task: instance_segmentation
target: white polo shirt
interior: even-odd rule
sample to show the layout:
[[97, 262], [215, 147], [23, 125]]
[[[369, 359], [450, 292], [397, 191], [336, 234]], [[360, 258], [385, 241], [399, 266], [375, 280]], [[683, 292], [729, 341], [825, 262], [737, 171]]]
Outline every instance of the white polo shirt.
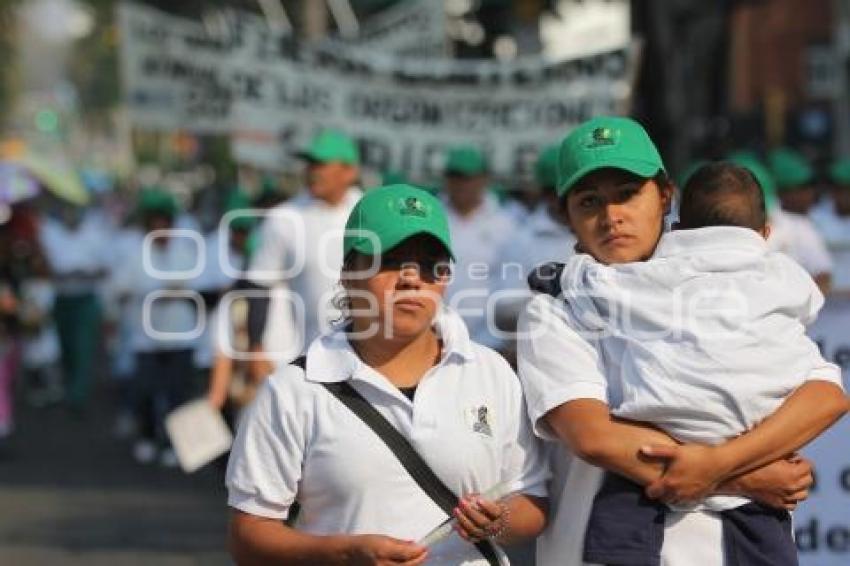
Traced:
[[501, 341], [491, 332], [488, 323], [488, 308], [492, 319], [494, 305], [489, 302], [493, 286], [501, 277], [500, 251], [507, 240], [517, 236], [517, 226], [499, 205], [494, 197], [488, 194], [479, 208], [467, 216], [461, 216], [447, 203], [446, 208], [456, 263], [453, 270], [452, 279], [446, 294], [446, 302], [459, 311], [467, 325], [471, 336], [475, 341], [491, 347], [497, 346]]
[[823, 239], [816, 229], [809, 217], [789, 212], [778, 207], [770, 213], [769, 220], [771, 231], [768, 241], [769, 248], [773, 251], [779, 251], [788, 255], [796, 261], [812, 276], [832, 272], [832, 260]]
[[[39, 226], [39, 240], [52, 271], [59, 275], [67, 275], [74, 271], [94, 272], [108, 267], [107, 260], [109, 252], [108, 246], [111, 240], [105, 226], [98, 224], [92, 215], [86, 211], [77, 228], [72, 228], [60, 221], [49, 217], [43, 219]], [[56, 289], [58, 295], [75, 295], [98, 291], [98, 285], [94, 280], [66, 278], [57, 283]]]
[[[342, 332], [334, 331], [313, 342], [307, 352], [306, 373], [293, 365], [282, 367], [266, 382], [241, 424], [232, 450], [227, 475], [230, 506], [261, 517], [285, 518], [295, 498], [302, 504], [297, 529], [318, 535], [343, 534], [380, 534], [417, 541], [448, 517], [413, 481], [383, 441], [320, 384], [347, 380], [409, 440], [440, 478], [457, 494], [482, 492], [502, 482], [512, 481], [512, 489], [543, 497], [548, 473], [540, 446], [530, 430], [519, 383], [509, 366], [498, 354], [471, 341], [459, 316], [445, 309], [434, 324], [443, 341], [442, 359], [421, 379], [412, 402], [381, 375], [360, 361]], [[487, 564], [474, 547], [454, 534], [431, 549], [430, 564]], [[480, 417], [482, 407], [487, 408], [485, 424]]]
[[248, 279], [267, 288], [286, 281], [291, 291], [303, 301], [302, 305], [294, 307], [295, 319], [294, 328], [280, 328], [281, 332], [298, 334], [298, 344], [307, 345], [340, 315], [332, 306], [334, 290], [339, 281], [339, 274], [342, 264], [342, 240], [346, 222], [351, 211], [363, 193], [358, 188], [350, 188], [340, 203], [331, 205], [306, 193], [271, 209], [262, 225], [260, 245], [252, 257]]
[[146, 352], [192, 348], [196, 345], [201, 321], [196, 302], [187, 296], [197, 289], [192, 273], [199, 262], [199, 248], [194, 240], [183, 236], [168, 238], [166, 245], [161, 246], [150, 243], [146, 259], [144, 251], [144, 239], [130, 237], [126, 243], [135, 247], [114, 270], [110, 283], [113, 292], [119, 295], [129, 294], [131, 301], [125, 314], [132, 322], [131, 346], [134, 352]]

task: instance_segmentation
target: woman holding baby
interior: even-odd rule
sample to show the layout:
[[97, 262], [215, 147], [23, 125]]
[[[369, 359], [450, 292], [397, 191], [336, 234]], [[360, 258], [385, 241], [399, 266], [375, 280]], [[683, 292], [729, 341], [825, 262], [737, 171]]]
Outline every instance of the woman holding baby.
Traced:
[[[688, 389], [674, 372], [665, 376], [666, 394], [654, 396], [655, 388], [629, 379], [645, 367], [662, 368], [665, 362], [678, 357], [693, 365], [703, 351], [690, 352], [689, 334], [655, 365], [639, 364], [653, 353], [647, 341], [630, 336], [628, 328], [605, 334], [613, 303], [604, 301], [594, 312], [597, 324], [590, 333], [575, 315], [583, 300], [598, 307], [598, 298], [578, 295], [575, 270], [549, 265], [532, 274], [529, 281], [538, 292], [519, 321], [518, 365], [534, 430], [541, 438], [560, 443], [562, 449], [554, 450], [550, 526], [538, 540], [537, 562], [542, 565], [575, 566], [590, 563], [620, 564], [709, 565], [770, 563], [740, 530], [764, 519], [783, 548], [794, 554], [784, 510], [806, 498], [811, 481], [810, 464], [792, 455], [848, 411], [839, 373], [812, 355], [812, 371], [799, 377], [799, 387], [774, 394], [776, 408], [755, 427], [738, 436], [714, 443], [681, 442], [664, 431], [667, 420], [702, 414], [711, 420], [710, 402], [723, 403], [722, 385], [710, 390], [715, 396], [689, 398], [698, 389]], [[670, 210], [674, 192], [656, 148], [640, 124], [625, 118], [599, 117], [580, 125], [563, 141], [559, 154], [559, 191], [583, 260], [611, 267], [638, 262], [652, 263], [670, 247], [687, 259], [688, 249], [664, 241], [665, 218]], [[608, 520], [642, 509], [647, 527], [626, 540], [612, 542], [613, 536], [591, 537], [596, 523], [587, 528], [595, 500], [608, 504]], [[682, 268], [660, 265], [663, 275], [655, 289], [644, 281], [644, 301], [636, 305], [649, 326], [667, 324], [653, 315], [675, 300], [670, 278], [678, 277]], [[722, 230], [758, 255], [761, 235], [737, 225]], [[615, 414], [638, 391], [643, 393], [644, 420], [627, 420]], [[732, 526], [724, 512], [747, 502], [759, 509]], [[789, 322], [788, 327], [804, 349], [798, 327]], [[623, 487], [632, 483], [645, 487], [645, 494]], [[681, 406], [664, 406], [669, 397]], [[782, 561], [795, 561], [797, 556], [783, 555]], [[735, 413], [734, 399], [725, 408]], [[703, 501], [720, 502], [714, 508]], [[798, 283], [808, 292], [804, 279]], [[612, 533], [623, 531], [615, 524]]]

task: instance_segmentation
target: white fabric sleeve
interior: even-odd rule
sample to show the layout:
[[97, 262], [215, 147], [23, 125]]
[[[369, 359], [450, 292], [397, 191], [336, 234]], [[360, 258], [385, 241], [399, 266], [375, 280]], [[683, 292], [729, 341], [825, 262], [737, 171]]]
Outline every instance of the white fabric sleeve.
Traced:
[[810, 223], [801, 223], [797, 232], [794, 236], [795, 242], [795, 247], [798, 252], [797, 256], [800, 263], [806, 271], [813, 275], [827, 273], [831, 273], [833, 269], [832, 260], [823, 238]]
[[826, 381], [834, 384], [844, 390], [842, 370], [838, 365], [826, 361], [822, 356], [818, 356], [818, 359], [809, 372], [805, 379], [806, 382], [811, 381]]
[[237, 435], [232, 448], [226, 476], [226, 484], [228, 492], [228, 505], [250, 514], [277, 519], [285, 519], [296, 496], [301, 478], [302, 466], [308, 441], [305, 423], [310, 422], [309, 409], [298, 401], [299, 394], [292, 385], [303, 381], [303, 372], [298, 368], [286, 366], [267, 380], [240, 422]]
[[788, 300], [791, 311], [790, 316], [796, 316], [805, 327], [811, 325], [816, 319], [825, 302], [824, 296], [808, 271], [802, 266], [787, 255], [780, 253], [774, 253], [770, 257], [777, 265], [782, 275], [781, 281], [778, 282], [785, 296], [794, 297], [793, 301]]
[[287, 229], [287, 222], [285, 216], [271, 213], [263, 222], [260, 231], [260, 244], [251, 259], [247, 277], [252, 283], [268, 287], [283, 280], [281, 273], [284, 269], [288, 246]]
[[502, 459], [501, 481], [510, 483], [510, 491], [521, 492], [527, 495], [545, 498], [547, 494], [547, 483], [550, 477], [549, 459], [545, 455], [543, 443], [533, 434], [528, 417], [521, 387], [514, 373], [505, 361], [500, 357], [499, 361], [503, 368], [503, 383], [508, 384], [509, 398], [506, 403], [509, 413], [504, 420], [506, 429], [503, 438], [504, 453], [506, 457]]
[[545, 423], [544, 416], [551, 410], [569, 401], [580, 399], [592, 399], [608, 403], [607, 383], [596, 348], [571, 327], [558, 299], [545, 295], [536, 295], [530, 302], [520, 317], [518, 324], [518, 368], [528, 410], [535, 434], [546, 440], [556, 440], [555, 435]]

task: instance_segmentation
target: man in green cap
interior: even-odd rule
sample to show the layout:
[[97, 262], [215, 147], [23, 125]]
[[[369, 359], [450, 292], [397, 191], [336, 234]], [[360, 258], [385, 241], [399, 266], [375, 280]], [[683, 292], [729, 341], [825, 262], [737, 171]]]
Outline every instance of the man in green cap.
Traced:
[[814, 173], [810, 165], [803, 155], [792, 149], [785, 147], [781, 147], [771, 151], [768, 155], [768, 164], [775, 181], [783, 209], [790, 212], [803, 215], [807, 214], [815, 202], [816, 198], [816, 192], [813, 185]]
[[850, 159], [845, 158], [836, 161], [829, 169], [829, 177], [831, 188], [823, 203], [813, 208], [811, 215], [814, 224], [823, 238], [833, 258], [832, 289], [836, 293], [850, 294]]
[[39, 242], [47, 262], [56, 293], [53, 311], [60, 347], [61, 366], [65, 384], [65, 399], [72, 411], [80, 414], [86, 410], [92, 391], [95, 355], [100, 333], [101, 313], [99, 286], [108, 274], [109, 241], [102, 223], [98, 222], [91, 210], [71, 203], [61, 203], [56, 199], [57, 209], [48, 211], [39, 227]]
[[816, 199], [816, 192], [813, 184], [814, 172], [805, 158], [799, 152], [783, 146], [768, 153], [768, 163], [776, 185], [781, 206], [771, 214], [771, 226], [772, 232], [769, 243], [774, 250], [788, 254], [800, 264], [815, 280], [823, 293], [828, 293], [831, 287], [832, 259], [823, 239], [808, 216]]
[[195, 283], [202, 263], [203, 239], [199, 233], [192, 231], [173, 233], [179, 208], [173, 195], [162, 188], [146, 188], [139, 195], [138, 210], [144, 237], [134, 240], [134, 250], [128, 252], [114, 271], [111, 282], [114, 292], [127, 300], [127, 315], [132, 321], [131, 347], [134, 352], [138, 387], [135, 403], [138, 438], [133, 448], [133, 456], [139, 463], [148, 464], [158, 459], [162, 466], [174, 468], [178, 463], [165, 432], [165, 418], [169, 412], [189, 399], [194, 383], [193, 357], [197, 338], [203, 329], [203, 304], [198, 303]]
[[455, 252], [458, 259], [452, 282], [447, 291], [447, 301], [462, 312], [473, 339], [485, 345], [497, 348], [502, 341], [494, 335], [496, 330], [488, 327], [488, 298], [495, 282], [500, 279], [499, 253], [506, 240], [514, 235], [516, 226], [509, 216], [504, 212], [494, 196], [488, 193], [489, 167], [485, 156], [480, 149], [472, 146], [456, 146], [448, 149], [444, 170], [444, 199], [450, 226], [455, 242]]
[[255, 359], [250, 365], [252, 376], [259, 381], [268, 374], [272, 365], [266, 360], [264, 342], [271, 346], [276, 362], [294, 358], [336, 315], [330, 301], [342, 261], [338, 246], [332, 244], [341, 237], [347, 217], [362, 193], [356, 185], [359, 179], [359, 150], [354, 140], [340, 130], [326, 129], [317, 133], [308, 146], [298, 154], [306, 163], [307, 189], [304, 194], [269, 210], [261, 228], [260, 243], [251, 260], [246, 278], [260, 290], [268, 290], [286, 285], [301, 304], [293, 305], [294, 323], [274, 328], [274, 335], [268, 335], [267, 325], [269, 298], [249, 300], [249, 343]]

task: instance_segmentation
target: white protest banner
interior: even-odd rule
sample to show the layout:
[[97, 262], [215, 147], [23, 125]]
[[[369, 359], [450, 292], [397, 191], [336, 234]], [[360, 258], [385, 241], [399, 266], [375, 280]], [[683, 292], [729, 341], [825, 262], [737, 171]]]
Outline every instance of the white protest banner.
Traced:
[[[850, 418], [846, 417], [805, 449], [803, 454], [815, 463], [816, 475], [816, 484], [809, 499], [800, 505], [794, 515], [795, 531], [801, 566], [845, 566], [850, 563]], [[809, 333], [818, 342], [826, 359], [842, 367], [845, 387], [850, 387], [850, 298], [830, 297]]]
[[540, 19], [539, 27], [544, 53], [555, 58], [573, 58], [614, 49], [628, 42], [631, 34], [631, 0], [559, 0], [555, 3], [554, 14], [543, 14]]
[[434, 0], [408, 0], [394, 5], [362, 22], [357, 37], [330, 40], [339, 48], [345, 49], [353, 46], [381, 51], [403, 57], [438, 57], [446, 54], [446, 20], [441, 6], [435, 6]]
[[636, 51], [629, 46], [583, 58], [549, 62], [538, 57], [521, 58], [511, 63], [400, 58], [360, 49], [342, 50], [324, 45], [308, 46], [246, 26], [238, 27], [225, 42], [204, 36], [204, 27], [145, 8], [125, 4], [121, 9], [122, 52], [126, 93], [132, 122], [142, 128], [228, 133], [236, 131], [265, 132], [279, 141], [283, 158], [303, 146], [319, 127], [338, 127], [356, 136], [362, 148], [364, 164], [379, 170], [400, 169], [415, 177], [428, 177], [439, 171], [446, 144], [469, 143], [481, 146], [488, 155], [496, 173], [515, 176], [524, 173], [540, 147], [559, 139], [574, 125], [596, 114], [622, 113], [629, 94]]

